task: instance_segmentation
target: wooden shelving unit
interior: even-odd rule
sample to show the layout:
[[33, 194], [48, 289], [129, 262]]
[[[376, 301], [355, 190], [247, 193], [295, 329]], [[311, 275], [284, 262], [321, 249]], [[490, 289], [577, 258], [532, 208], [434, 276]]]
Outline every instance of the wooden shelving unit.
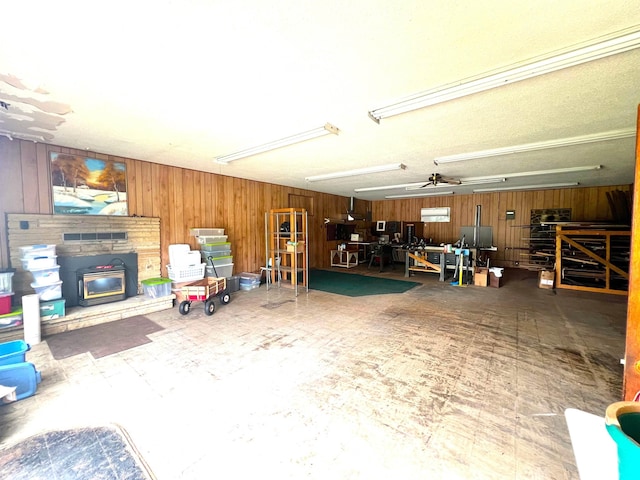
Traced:
[[299, 286], [303, 287], [308, 291], [309, 270], [308, 239], [308, 224], [307, 213], [306, 209], [288, 208], [270, 210], [266, 215], [265, 224], [266, 250], [268, 260], [267, 265], [271, 266], [266, 273], [270, 278], [269, 285], [286, 286], [292, 286], [297, 297], [299, 291]]
[[630, 230], [610, 229], [601, 225], [590, 227], [585, 225], [577, 226], [556, 225], [556, 262], [555, 267], [557, 288], [615, 294], [622, 295], [627, 295], [629, 275], [630, 245]]

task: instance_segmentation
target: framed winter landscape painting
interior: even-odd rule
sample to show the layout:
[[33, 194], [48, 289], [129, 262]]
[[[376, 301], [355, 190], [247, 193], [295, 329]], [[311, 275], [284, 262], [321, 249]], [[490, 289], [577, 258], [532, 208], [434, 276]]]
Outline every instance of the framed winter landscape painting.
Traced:
[[126, 183], [126, 164], [109, 160], [102, 160], [69, 154], [55, 152], [51, 152], [51, 172], [53, 203], [53, 210], [55, 214], [110, 215], [128, 215]]

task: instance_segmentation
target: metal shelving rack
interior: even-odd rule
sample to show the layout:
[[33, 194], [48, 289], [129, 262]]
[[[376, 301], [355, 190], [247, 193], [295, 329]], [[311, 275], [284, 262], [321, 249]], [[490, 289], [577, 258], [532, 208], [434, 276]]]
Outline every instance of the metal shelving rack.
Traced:
[[[299, 291], [299, 286], [304, 287], [308, 293], [309, 270], [308, 239], [308, 221], [306, 209], [286, 208], [281, 209], [273, 209], [265, 214], [265, 234], [268, 278], [267, 287], [274, 285], [279, 287], [284, 285], [293, 287], [297, 297]], [[289, 231], [283, 231], [282, 227], [287, 222], [289, 226]]]

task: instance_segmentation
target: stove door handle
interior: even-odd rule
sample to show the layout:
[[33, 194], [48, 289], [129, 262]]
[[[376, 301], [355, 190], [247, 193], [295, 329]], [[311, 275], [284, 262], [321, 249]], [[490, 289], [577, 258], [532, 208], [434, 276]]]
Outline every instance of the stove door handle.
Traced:
[[84, 298], [83, 287], [83, 281], [84, 280], [80, 279], [78, 281], [78, 298]]

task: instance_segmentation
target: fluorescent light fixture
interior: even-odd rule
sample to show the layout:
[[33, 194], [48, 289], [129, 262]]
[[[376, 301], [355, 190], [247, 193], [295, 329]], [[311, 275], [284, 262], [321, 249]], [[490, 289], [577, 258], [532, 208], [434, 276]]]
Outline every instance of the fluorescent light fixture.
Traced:
[[473, 193], [494, 192], [500, 191], [523, 190], [528, 190], [530, 189], [535, 190], [557, 188], [565, 187], [578, 186], [580, 182], [569, 182], [565, 183], [545, 184], [534, 185], [518, 186], [510, 187], [488, 188], [473, 189]]
[[390, 195], [383, 197], [386, 199], [396, 199], [407, 198], [420, 197], [441, 196], [452, 195], [455, 193], [452, 191], [444, 191], [442, 192], [434, 192], [415, 194], [406, 194], [394, 195]]
[[632, 137], [636, 135], [635, 129], [621, 129], [593, 134], [552, 140], [486, 150], [440, 157], [434, 158], [434, 164], [439, 165], [445, 163], [449, 163], [504, 155], [518, 153], [570, 146], [575, 145], [586, 144]]
[[335, 179], [345, 177], [362, 175], [392, 171], [395, 170], [406, 169], [405, 165], [401, 163], [397, 163], [393, 164], [390, 164], [374, 166], [364, 168], [331, 173], [305, 177], [306, 182], [312, 182]]
[[382, 119], [417, 109], [444, 102], [549, 73], [631, 50], [640, 47], [640, 30], [636, 26], [561, 50], [537, 57], [512, 65], [505, 69], [491, 71], [477, 76], [422, 92], [400, 99], [392, 104], [369, 111], [369, 117], [378, 123]]
[[423, 185], [427, 182], [423, 182], [409, 183], [403, 184], [389, 185], [383, 186], [369, 187], [357, 188], [353, 191], [357, 193], [364, 192], [384, 190], [388, 190], [404, 188], [413, 187], [418, 187]]
[[[552, 169], [542, 170], [511, 173], [501, 174], [508, 179], [508, 178], [525, 177], [529, 176], [546, 175], [568, 173], [572, 173], [584, 171], [598, 170], [603, 168], [602, 165], [590, 165], [592, 166], [570, 167], [556, 169]], [[487, 178], [495, 178], [487, 176], [488, 177], [474, 177], [475, 180], [481, 180]]]
[[256, 155], [265, 152], [326, 135], [331, 134], [339, 134], [339, 129], [327, 122], [324, 126], [287, 137], [261, 145], [253, 147], [234, 153], [217, 157], [213, 160], [219, 164], [227, 164], [232, 161]]

